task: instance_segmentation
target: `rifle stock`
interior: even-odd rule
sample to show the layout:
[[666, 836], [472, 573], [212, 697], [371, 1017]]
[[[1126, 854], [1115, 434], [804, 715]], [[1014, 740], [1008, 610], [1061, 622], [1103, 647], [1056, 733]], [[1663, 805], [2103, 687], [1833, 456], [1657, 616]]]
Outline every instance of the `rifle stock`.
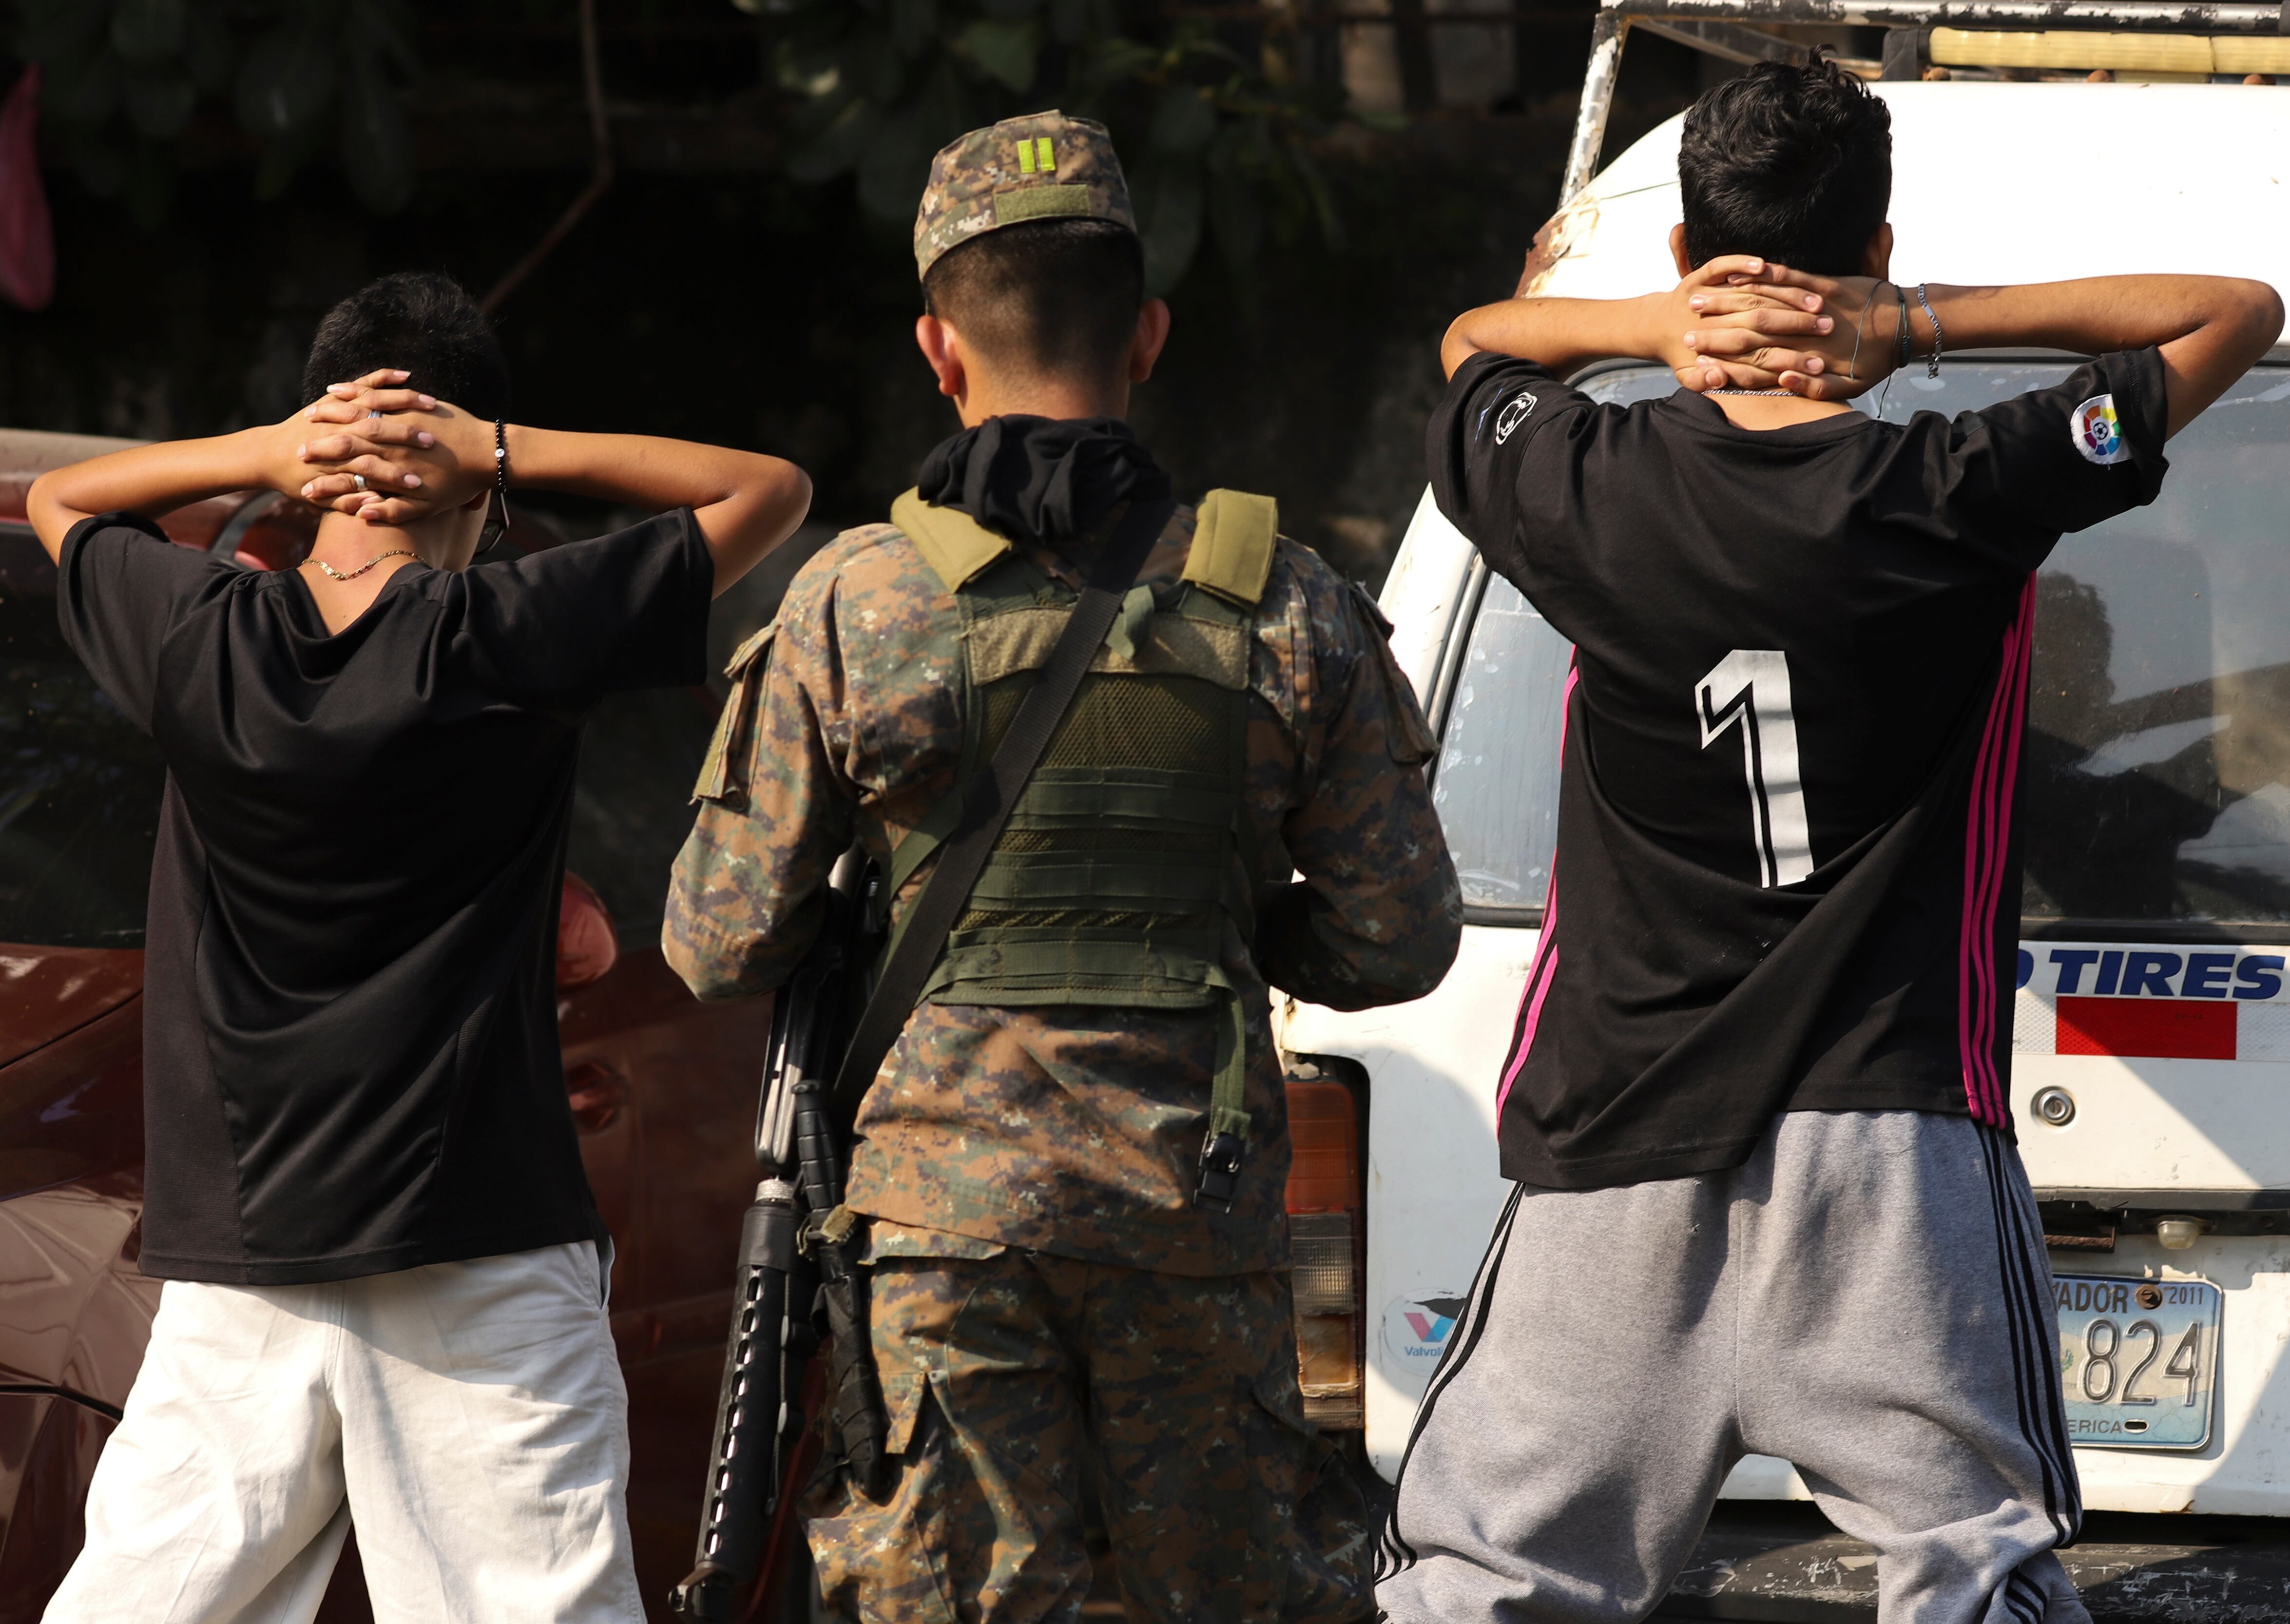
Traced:
[[[874, 870], [856, 846], [836, 864], [820, 938], [779, 996], [767, 1051], [754, 1147], [763, 1178], [743, 1224], [727, 1345], [693, 1571], [670, 1592], [671, 1612], [709, 1624], [733, 1624], [755, 1591], [781, 1497], [796, 1490], [787, 1471], [805, 1425], [800, 1402], [805, 1368], [818, 1342], [813, 1322], [823, 1274], [829, 1282], [828, 1316], [840, 1340], [852, 1300], [858, 1300], [857, 1335], [864, 1339], [863, 1303], [849, 1245], [820, 1228], [842, 1202], [844, 1139], [829, 1114], [827, 1091], [860, 1005], [875, 942]], [[839, 1348], [835, 1363], [839, 1420], [849, 1359]], [[864, 1482], [871, 1482], [879, 1466], [853, 1457]], [[861, 1356], [866, 1380], [875, 1380], [871, 1358]]]

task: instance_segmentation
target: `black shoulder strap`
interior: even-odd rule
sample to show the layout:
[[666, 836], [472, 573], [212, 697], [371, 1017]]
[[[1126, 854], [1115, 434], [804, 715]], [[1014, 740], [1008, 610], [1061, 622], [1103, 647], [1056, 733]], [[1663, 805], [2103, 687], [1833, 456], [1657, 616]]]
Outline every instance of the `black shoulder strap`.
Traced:
[[1042, 673], [1026, 695], [983, 773], [974, 780], [959, 820], [942, 847], [858, 1022], [834, 1084], [833, 1107], [847, 1124], [911, 1014], [943, 948], [1019, 796], [1064, 717], [1126, 594], [1175, 508], [1173, 501], [1133, 505], [1115, 528], [1087, 586], [1079, 596]]

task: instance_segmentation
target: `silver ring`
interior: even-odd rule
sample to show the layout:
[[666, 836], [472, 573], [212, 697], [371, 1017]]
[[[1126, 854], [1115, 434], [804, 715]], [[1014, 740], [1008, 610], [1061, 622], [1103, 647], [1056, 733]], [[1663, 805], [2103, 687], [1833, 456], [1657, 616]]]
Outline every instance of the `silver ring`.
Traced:
[[380, 419], [384, 415], [380, 410], [369, 410], [365, 416], [370, 419]]
[[354, 486], [359, 491], [363, 492], [368, 489], [368, 483], [364, 475], [353, 473]]

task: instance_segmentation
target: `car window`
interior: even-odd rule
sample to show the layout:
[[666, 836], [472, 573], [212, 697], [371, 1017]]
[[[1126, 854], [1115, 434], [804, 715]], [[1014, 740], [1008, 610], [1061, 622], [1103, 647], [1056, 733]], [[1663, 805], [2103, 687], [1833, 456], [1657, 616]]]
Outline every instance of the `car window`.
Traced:
[[1478, 923], [1535, 923], [1544, 902], [1555, 834], [1562, 716], [1559, 703], [1572, 649], [1507, 580], [1491, 575], [1485, 581], [1461, 660], [1451, 680], [1440, 749], [1432, 779], [1433, 796], [1455, 864], [1468, 915]]
[[154, 746], [104, 695], [61, 638], [55, 604], [56, 572], [28, 529], [0, 525], [0, 941], [69, 947], [132, 948], [142, 946], [149, 876], [165, 772]]
[[[1487, 574], [1471, 616], [1463, 656], [1446, 684], [1440, 751], [1433, 771], [1433, 794], [1458, 871], [1467, 916], [1473, 923], [1534, 925], [1541, 922], [1556, 835], [1563, 688], [1572, 653], [1570, 646], [1507, 580]], [[1675, 385], [1669, 373], [1658, 368], [1624, 367], [1601, 372], [1581, 386], [1591, 398], [1624, 404], [1668, 393]]]
[[[2063, 539], [2038, 575], [2037, 632], [2023, 769], [2024, 915], [2030, 923], [2290, 924], [2290, 368], [2260, 367], [2170, 444], [2172, 470], [2156, 503]], [[1451, 686], [1435, 788], [1470, 905], [1533, 922], [1555, 836], [1557, 703], [1565, 671], [1560, 642], [1504, 582], [1489, 581]], [[2068, 362], [1947, 362], [1937, 379], [1910, 372], [1859, 405], [1891, 421], [1926, 409], [1953, 414], [2062, 380]], [[1625, 402], [1668, 394], [1676, 385], [1664, 369], [1630, 365], [1601, 372], [1583, 387], [1597, 398]]]

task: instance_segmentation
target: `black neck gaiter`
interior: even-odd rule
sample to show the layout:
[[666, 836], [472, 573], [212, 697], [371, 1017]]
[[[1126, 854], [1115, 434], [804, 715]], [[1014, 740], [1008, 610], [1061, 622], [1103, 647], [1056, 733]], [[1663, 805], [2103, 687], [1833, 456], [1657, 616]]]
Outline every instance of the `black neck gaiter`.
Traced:
[[1056, 544], [1091, 535], [1117, 505], [1125, 501], [1165, 500], [1172, 490], [1171, 480], [1125, 422], [1114, 418], [1053, 420], [1027, 414], [990, 418], [941, 444], [925, 457], [918, 475], [918, 493], [926, 503], [959, 508], [987, 529], [1023, 545]]

